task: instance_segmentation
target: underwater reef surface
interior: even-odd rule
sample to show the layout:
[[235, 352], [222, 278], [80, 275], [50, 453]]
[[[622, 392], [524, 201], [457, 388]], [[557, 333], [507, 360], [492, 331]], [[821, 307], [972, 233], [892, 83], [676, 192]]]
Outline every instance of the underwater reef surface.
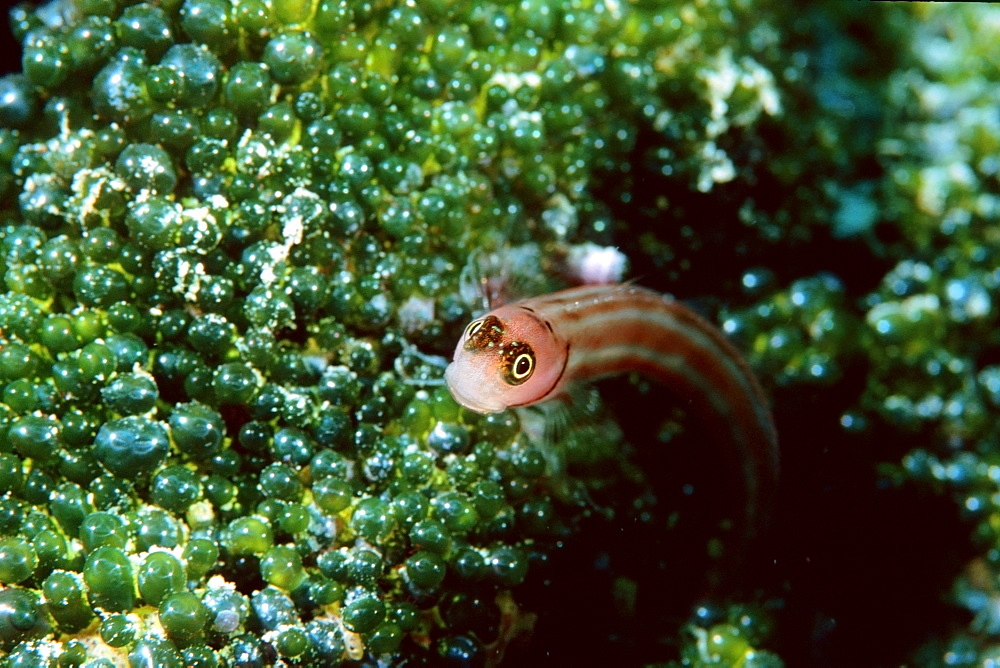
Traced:
[[[0, 658], [3, 666], [533, 665], [978, 665], [1000, 659], [1000, 332], [997, 303], [1000, 268], [1000, 9], [986, 5], [577, 0], [463, 3], [332, 0], [57, 0], [10, 10], [11, 45], [23, 55], [0, 80]], [[529, 411], [482, 417], [460, 408], [440, 383], [442, 366], [467, 321], [484, 310], [483, 288], [512, 299], [571, 284], [571, 258], [612, 245], [629, 260], [628, 277], [694, 304], [742, 348], [771, 398], [783, 454], [775, 518], [748, 551], [734, 555], [741, 499], [727, 462], [709, 447], [680, 399], [634, 377], [604, 381], [565, 417]]]

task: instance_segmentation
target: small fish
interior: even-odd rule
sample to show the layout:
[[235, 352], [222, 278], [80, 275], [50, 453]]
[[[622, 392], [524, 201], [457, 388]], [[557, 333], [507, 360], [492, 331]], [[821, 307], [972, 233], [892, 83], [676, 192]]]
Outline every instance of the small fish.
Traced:
[[770, 512], [778, 477], [778, 448], [774, 423], [761, 387], [741, 355], [716, 327], [671, 297], [630, 284], [577, 287], [499, 307], [469, 323], [455, 349], [453, 360], [444, 373], [447, 384], [458, 404], [479, 413], [495, 413], [560, 397], [571, 383], [636, 371], [662, 383], [700, 421], [708, 436], [737, 459], [746, 493], [745, 530], [752, 533]]

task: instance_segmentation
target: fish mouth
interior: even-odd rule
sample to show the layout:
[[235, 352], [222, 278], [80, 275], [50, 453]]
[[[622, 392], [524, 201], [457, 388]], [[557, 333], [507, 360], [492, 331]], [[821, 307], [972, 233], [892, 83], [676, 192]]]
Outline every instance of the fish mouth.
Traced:
[[489, 414], [501, 412], [508, 407], [502, 404], [491, 402], [484, 402], [479, 399], [470, 396], [463, 391], [463, 385], [468, 384], [462, 381], [468, 380], [461, 373], [454, 362], [449, 364], [445, 371], [445, 380], [450, 392], [455, 400], [464, 407], [475, 412], [482, 414]]

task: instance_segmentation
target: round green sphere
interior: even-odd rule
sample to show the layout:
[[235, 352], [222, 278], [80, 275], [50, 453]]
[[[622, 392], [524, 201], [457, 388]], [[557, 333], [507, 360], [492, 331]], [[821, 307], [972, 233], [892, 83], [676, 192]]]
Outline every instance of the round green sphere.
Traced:
[[170, 444], [168, 434], [161, 424], [145, 417], [131, 416], [110, 421], [103, 425], [94, 440], [94, 456], [112, 473], [121, 477], [132, 478], [152, 472], [160, 465], [169, 452]]

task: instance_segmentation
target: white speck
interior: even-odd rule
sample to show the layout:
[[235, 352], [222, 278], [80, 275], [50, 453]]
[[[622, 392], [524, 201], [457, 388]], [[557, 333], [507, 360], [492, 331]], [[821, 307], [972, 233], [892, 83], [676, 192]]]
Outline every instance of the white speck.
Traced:
[[626, 256], [616, 248], [610, 246], [604, 247], [593, 243], [587, 242], [571, 248], [567, 259], [567, 268], [572, 277], [584, 284], [607, 284], [620, 282], [626, 270], [628, 263]]
[[240, 627], [240, 616], [236, 611], [227, 609], [219, 612], [216, 617], [213, 625], [216, 630], [222, 633], [233, 633]]
[[406, 333], [411, 334], [420, 331], [433, 321], [435, 308], [435, 303], [433, 299], [428, 297], [420, 297], [416, 295], [412, 295], [396, 310], [400, 325]]
[[495, 73], [487, 83], [487, 88], [492, 85], [499, 85], [506, 89], [509, 93], [514, 93], [523, 86], [531, 88], [538, 88], [541, 83], [541, 77], [535, 72], [510, 72], [502, 71]]
[[[730, 48], [723, 48], [715, 59], [711, 67], [702, 69], [700, 75], [706, 85], [710, 107], [710, 119], [706, 126], [706, 133], [709, 138], [715, 138], [727, 131], [732, 125], [745, 126], [753, 123], [762, 112], [768, 115], [778, 115], [781, 111], [781, 103], [773, 74], [753, 59], [748, 57], [741, 58], [738, 64], [734, 62]], [[738, 87], [756, 93], [756, 100], [731, 111], [729, 101]]]
[[703, 163], [699, 174], [697, 186], [700, 192], [710, 192], [714, 183], [725, 183], [735, 178], [735, 167], [726, 152], [716, 146], [715, 142], [707, 142], [702, 149], [702, 155]]
[[229, 204], [225, 197], [216, 193], [209, 198], [209, 206], [215, 209], [223, 209], [228, 208]]
[[578, 214], [576, 208], [565, 195], [560, 193], [553, 196], [548, 202], [550, 206], [542, 212], [541, 216], [546, 225], [558, 238], [563, 239], [576, 230], [578, 222]]

